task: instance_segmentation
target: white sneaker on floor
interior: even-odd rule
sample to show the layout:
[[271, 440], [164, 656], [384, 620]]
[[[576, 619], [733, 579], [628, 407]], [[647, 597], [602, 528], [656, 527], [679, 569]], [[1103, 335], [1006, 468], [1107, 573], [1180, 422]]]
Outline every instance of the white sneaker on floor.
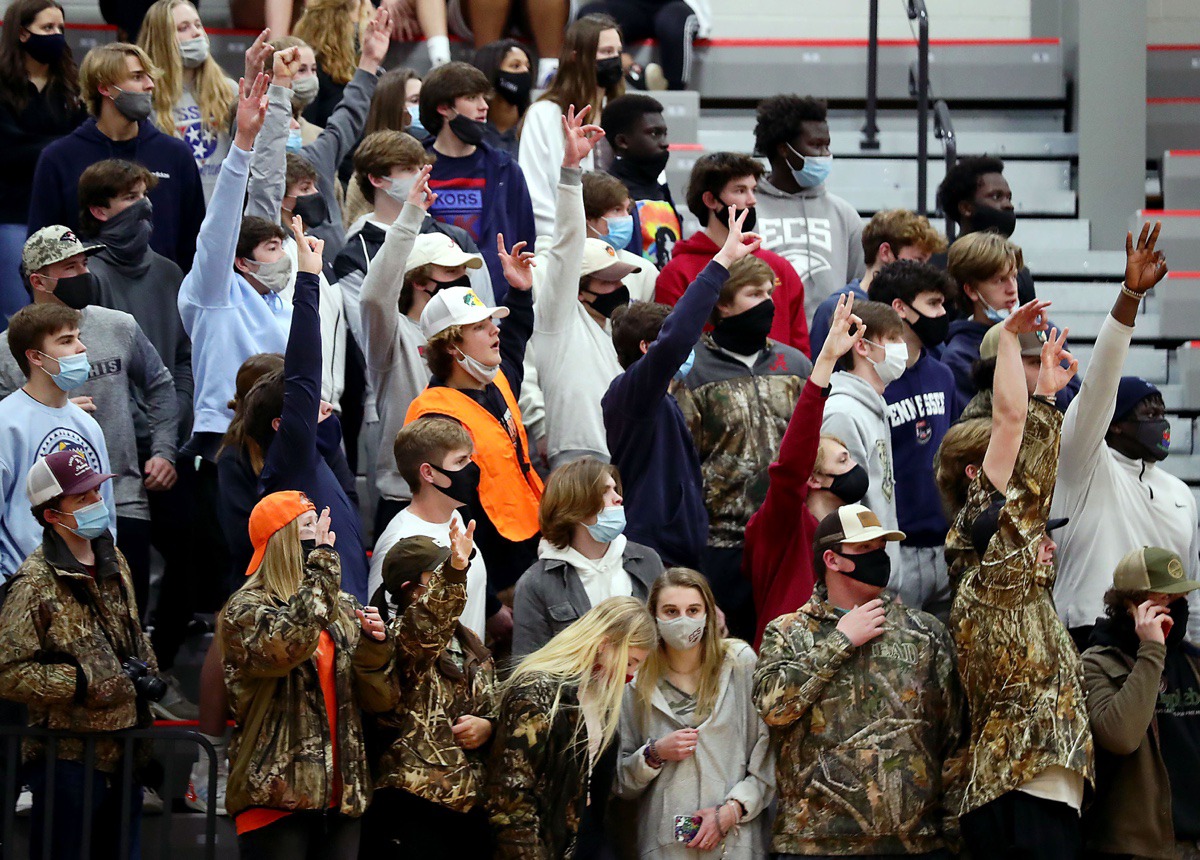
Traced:
[[143, 787], [143, 799], [142, 814], [151, 816], [162, 815], [164, 811], [164, 801], [160, 794], [152, 788], [148, 787]]
[[655, 63], [651, 63], [645, 66], [644, 75], [646, 88], [651, 91], [664, 91], [668, 89], [668, 83], [661, 65]]
[[151, 711], [156, 719], [175, 721], [196, 721], [199, 717], [198, 705], [190, 701], [184, 694], [178, 680], [172, 673], [164, 672], [160, 676], [167, 684], [167, 692], [160, 701], [150, 703]]
[[28, 786], [22, 786], [15, 807], [15, 813], [17, 817], [27, 817], [31, 814], [32, 804], [32, 792]]
[[[208, 812], [209, 760], [207, 754], [202, 751], [198, 760], [193, 764], [189, 777], [189, 783], [184, 798], [185, 806], [199, 812]], [[228, 773], [228, 763], [224, 748], [219, 748], [217, 752], [218, 758], [217, 781], [217, 791], [215, 807], [215, 815], [226, 816], [225, 802]]]

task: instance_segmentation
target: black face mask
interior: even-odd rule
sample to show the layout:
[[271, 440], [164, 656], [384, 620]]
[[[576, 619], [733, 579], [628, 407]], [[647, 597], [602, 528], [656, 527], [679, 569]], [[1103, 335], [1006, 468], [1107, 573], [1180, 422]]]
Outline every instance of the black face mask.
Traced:
[[1169, 604], [1169, 612], [1173, 622], [1173, 626], [1166, 637], [1166, 645], [1173, 649], [1185, 640], [1190, 614], [1188, 601], [1185, 597], [1176, 600]]
[[518, 108], [523, 108], [529, 105], [532, 82], [532, 73], [528, 71], [524, 72], [508, 72], [502, 71], [498, 73], [496, 84], [496, 92], [508, 103]]
[[596, 61], [596, 78], [597, 86], [606, 90], [616, 85], [622, 78], [624, 74], [621, 58], [617, 56]]
[[913, 311], [918, 315], [917, 321], [909, 323], [909, 325], [925, 347], [930, 348], [943, 344], [947, 336], [950, 322], [949, 312], [937, 317], [926, 316], [914, 307]]
[[852, 469], [840, 475], [832, 476], [832, 483], [827, 489], [840, 499], [846, 504], [854, 504], [860, 502], [865, 495], [869, 488], [870, 481], [868, 472], [863, 466], [856, 464]]
[[435, 487], [444, 494], [463, 505], [473, 504], [477, 497], [481, 473], [480, 466], [473, 461], [469, 461], [463, 468], [457, 471], [446, 471], [431, 463], [431, 468], [451, 481], [449, 487]]
[[1140, 453], [1140, 459], [1152, 462], [1160, 462], [1168, 456], [1170, 444], [1170, 422], [1165, 418], [1149, 420], [1132, 420], [1125, 422], [1125, 426], [1133, 430], [1128, 436]]
[[326, 223], [329, 219], [329, 211], [323, 196], [319, 193], [315, 193], [296, 197], [292, 210], [293, 214], [301, 217], [305, 227], [314, 227]]
[[1016, 223], [1016, 215], [1015, 210], [1002, 209], [988, 205], [976, 203], [974, 211], [970, 217], [971, 226], [977, 231], [994, 231], [1007, 238], [1011, 236], [1015, 229]]
[[468, 275], [465, 273], [451, 281], [440, 281], [430, 278], [435, 286], [429, 293], [430, 296], [436, 295], [441, 290], [454, 287], [458, 287], [471, 288], [471, 282]]
[[742, 355], [753, 355], [765, 348], [767, 336], [773, 324], [775, 308], [773, 301], [768, 299], [741, 313], [720, 319], [714, 326], [712, 336], [715, 342], [724, 349]]
[[58, 279], [53, 292], [56, 298], [72, 309], [81, 310], [94, 302], [96, 293], [96, 276], [89, 272], [78, 275]]
[[647, 184], [655, 184], [663, 172], [669, 160], [670, 155], [669, 151], [661, 151], [655, 155], [634, 157], [626, 155], [621, 159], [627, 164], [628, 168]]
[[307, 560], [309, 556], [316, 548], [316, 543], [315, 539], [300, 539], [303, 557]]
[[114, 261], [121, 265], [135, 265], [144, 259], [152, 232], [153, 205], [148, 198], [143, 198], [101, 225], [98, 240], [106, 246], [105, 253]]
[[[752, 206], [749, 211], [741, 228], [743, 233], [753, 232], [756, 222], [756, 208]], [[722, 203], [721, 207], [714, 212], [718, 221], [728, 229], [730, 222], [730, 218], [728, 209], [728, 205]], [[740, 217], [742, 212], [746, 210], [735, 207], [734, 217]]]
[[1004, 499], [1001, 495], [992, 500], [988, 508], [983, 511], [970, 525], [970, 538], [976, 554], [982, 558], [985, 554], [991, 539], [998, 530], [998, 519], [1004, 503]]
[[840, 571], [843, 575], [868, 585], [879, 587], [886, 587], [890, 579], [890, 560], [885, 549], [881, 548], [863, 554], [851, 555], [837, 554], [855, 565], [855, 569], [851, 571]]
[[594, 297], [591, 307], [603, 317], [610, 318], [617, 308], [630, 303], [631, 297], [628, 288], [623, 285], [608, 294], [600, 294], [587, 290], [583, 290]]
[[22, 49], [36, 62], [48, 65], [56, 63], [68, 49], [64, 34], [31, 34], [28, 40], [20, 44]]
[[450, 129], [455, 136], [465, 145], [476, 146], [482, 142], [484, 131], [484, 124], [470, 119], [458, 113], [448, 124]]

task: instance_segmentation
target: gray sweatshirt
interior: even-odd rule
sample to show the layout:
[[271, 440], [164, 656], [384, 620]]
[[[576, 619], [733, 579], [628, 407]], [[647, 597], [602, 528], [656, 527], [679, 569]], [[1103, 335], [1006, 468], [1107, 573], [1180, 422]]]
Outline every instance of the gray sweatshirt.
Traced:
[[791, 194], [778, 190], [764, 177], [758, 181], [755, 231], [763, 237], [762, 247], [777, 253], [789, 261], [802, 279], [805, 291], [805, 313], [810, 324], [817, 307], [825, 299], [865, 272], [864, 253], [862, 245], [862, 221], [856, 209], [846, 200], [828, 192], [823, 184]]
[[[174, 462], [178, 437], [176, 395], [173, 380], [153, 345], [130, 314], [96, 306], [90, 306], [82, 312], [80, 339], [86, 347], [91, 369], [88, 383], [69, 393], [72, 398], [84, 396], [92, 397], [96, 410], [92, 415], [103, 431], [111, 468], [116, 475], [113, 482], [118, 517], [149, 521], [149, 507], [138, 456], [134, 419], [138, 395], [144, 405], [150, 432], [150, 454]], [[8, 396], [27, 381], [9, 348], [5, 331], [0, 352], [0, 397]]]

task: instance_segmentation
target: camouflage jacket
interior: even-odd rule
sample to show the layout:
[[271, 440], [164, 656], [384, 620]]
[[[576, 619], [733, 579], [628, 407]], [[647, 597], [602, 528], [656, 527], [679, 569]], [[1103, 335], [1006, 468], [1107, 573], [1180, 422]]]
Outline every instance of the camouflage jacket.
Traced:
[[970, 714], [970, 741], [961, 814], [965, 814], [1014, 789], [1052, 766], [1061, 766], [1093, 781], [1093, 745], [1088, 719], [1081, 660], [1068, 633], [1058, 617], [1052, 599], [1055, 568], [1037, 563], [1038, 547], [1044, 534], [1056, 476], [1062, 414], [1052, 407], [1031, 398], [1022, 443], [999, 519], [999, 527], [981, 560], [971, 548], [970, 527], [997, 493], [982, 471], [970, 485], [967, 500], [947, 535], [946, 554], [957, 572], [957, 587], [949, 623], [957, 645], [959, 669]]
[[[587, 804], [588, 755], [586, 734], [576, 686], [562, 684], [548, 676], [529, 676], [506, 691], [502, 697], [488, 765], [488, 784], [485, 799], [496, 843], [495, 860], [555, 860], [574, 856], [581, 819]], [[551, 719], [556, 701], [559, 705]]]
[[706, 507], [710, 520], [709, 545], [719, 547], [743, 547], [746, 524], [765, 499], [768, 485], [767, 469], [779, 452], [780, 443], [812, 365], [803, 352], [770, 340], [751, 369], [745, 362], [718, 347], [709, 334], [697, 345], [695, 363], [686, 378], [672, 389], [690, 429], [701, 464]]
[[[93, 541], [96, 575], [93, 579], [52, 529], [46, 528], [42, 543], [7, 582], [8, 592], [0, 614], [0, 697], [27, 705], [30, 726], [81, 733], [106, 732], [151, 725], [150, 711], [120, 666], [126, 656], [145, 661], [155, 673], [158, 665], [149, 642], [141, 630], [128, 564], [107, 533]], [[102, 771], [114, 772], [122, 755], [122, 744], [114, 740], [97, 740], [95, 765]], [[83, 761], [84, 742], [64, 739], [58, 743], [57, 758]], [[22, 755], [27, 761], [43, 754], [41, 741], [26, 740]]]
[[953, 645], [945, 627], [931, 615], [907, 608], [884, 593], [886, 620], [883, 635], [856, 649], [837, 627], [840, 616], [820, 584], [811, 599], [796, 612], [773, 620], [766, 629], [754, 678], [754, 699], [776, 746], [778, 809], [773, 828], [772, 850], [784, 854], [844, 855], [926, 853], [945, 847], [951, 818], [945, 797], [952, 779], [961, 732], [962, 702], [954, 667]]
[[398, 788], [461, 813], [469, 810], [479, 801], [483, 782], [483, 749], [465, 751], [455, 740], [451, 727], [460, 716], [469, 715], [494, 720], [495, 704], [493, 696], [494, 666], [490, 653], [472, 632], [457, 622], [466, 604], [466, 574], [446, 564], [433, 574], [425, 593], [388, 624], [396, 649], [395, 677], [400, 693], [399, 705], [391, 712], [377, 716], [378, 735], [385, 746], [379, 765], [378, 788]]
[[[320, 547], [309, 554], [302, 585], [286, 604], [273, 603], [261, 590], [237, 590], [221, 614], [218, 632], [223, 649], [224, 677], [235, 725], [229, 745], [230, 770], [226, 806], [232, 816], [252, 806], [291, 810], [335, 808], [345, 815], [358, 816], [366, 810], [371, 792], [360, 714], [394, 709], [398, 693], [392, 680], [394, 651], [390, 639], [381, 643], [364, 636], [355, 612], [360, 606], [352, 596], [340, 591], [340, 563], [335, 551]], [[314, 655], [323, 629], [329, 632], [334, 642], [338, 709], [336, 739], [330, 737], [329, 724]], [[336, 743], [342, 793], [335, 798], [334, 749]]]

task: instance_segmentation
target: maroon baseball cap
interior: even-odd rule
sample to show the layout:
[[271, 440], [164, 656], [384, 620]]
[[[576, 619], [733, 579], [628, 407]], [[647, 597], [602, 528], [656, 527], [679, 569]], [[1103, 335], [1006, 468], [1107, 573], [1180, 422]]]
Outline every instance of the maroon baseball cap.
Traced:
[[26, 491], [30, 504], [35, 507], [64, 495], [76, 495], [88, 492], [116, 475], [109, 473], [98, 473], [92, 467], [86, 454], [81, 449], [66, 449], [51, 453], [37, 460], [28, 473]]

